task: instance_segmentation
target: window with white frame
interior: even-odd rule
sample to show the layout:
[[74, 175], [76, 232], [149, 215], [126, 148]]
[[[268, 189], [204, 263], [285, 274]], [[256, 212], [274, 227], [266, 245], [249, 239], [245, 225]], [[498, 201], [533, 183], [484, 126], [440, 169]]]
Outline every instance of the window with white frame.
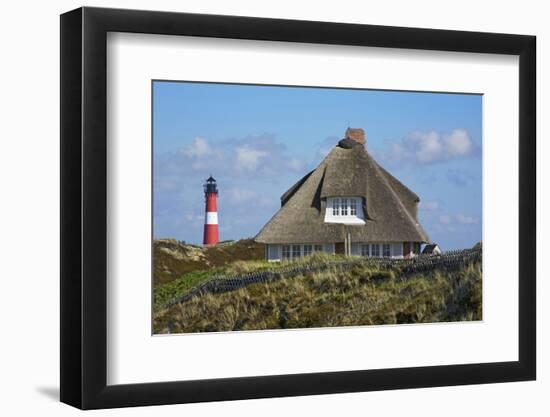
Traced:
[[357, 214], [357, 203], [355, 198], [351, 198], [350, 201], [350, 206], [349, 204], [350, 210], [350, 215], [352, 216], [356, 216]]
[[282, 258], [285, 259], [289, 259], [291, 258], [290, 245], [283, 245], [282, 248]]
[[[281, 258], [284, 260], [298, 259], [302, 257], [308, 256], [316, 252], [323, 252], [326, 250], [322, 244], [289, 244], [287, 245], [281, 245]], [[331, 253], [330, 250], [327, 249], [328, 253]]]
[[348, 199], [344, 198], [342, 198], [341, 201], [341, 216], [347, 216], [348, 214]]
[[361, 256], [365, 256], [366, 257], [370, 256], [370, 245], [368, 244], [362, 244], [361, 247]]
[[382, 247], [382, 253], [383, 257], [390, 257], [391, 255], [390, 249], [390, 245], [388, 244], [383, 244]]
[[340, 199], [336, 198], [333, 200], [332, 211], [332, 215], [335, 216], [339, 216], [340, 214]]
[[365, 224], [363, 210], [361, 202], [362, 201], [361, 197], [329, 197], [327, 200], [327, 204], [325, 212], [325, 223], [361, 224]]
[[380, 257], [380, 245], [378, 244], [372, 244], [371, 247], [371, 256], [374, 257]]

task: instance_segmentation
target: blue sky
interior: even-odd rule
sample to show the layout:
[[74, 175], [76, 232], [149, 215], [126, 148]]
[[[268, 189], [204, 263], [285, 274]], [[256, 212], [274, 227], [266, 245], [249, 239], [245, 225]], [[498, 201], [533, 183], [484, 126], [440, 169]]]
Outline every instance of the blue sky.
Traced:
[[155, 238], [170, 237], [201, 244], [204, 218], [203, 182], [211, 174], [218, 180], [220, 240], [237, 239], [254, 236], [280, 207], [280, 195], [306, 173], [313, 169], [342, 137], [347, 126], [363, 128], [367, 135], [367, 149], [379, 163], [420, 196], [419, 219], [431, 238], [445, 250], [468, 247], [481, 240], [482, 221], [482, 169], [481, 165], [482, 125], [482, 96], [476, 95], [243, 85], [155, 81], [153, 85], [153, 152], [154, 162], [153, 217]]

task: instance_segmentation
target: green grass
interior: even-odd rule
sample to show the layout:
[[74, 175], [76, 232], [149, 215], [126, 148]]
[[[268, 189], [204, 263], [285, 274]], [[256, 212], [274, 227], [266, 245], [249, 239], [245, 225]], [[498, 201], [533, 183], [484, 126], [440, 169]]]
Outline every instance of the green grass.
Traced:
[[154, 286], [154, 297], [153, 310], [156, 311], [160, 310], [168, 302], [174, 298], [186, 293], [193, 287], [211, 278], [213, 275], [223, 273], [225, 269], [223, 268], [216, 268], [209, 270], [200, 270], [191, 272], [184, 274], [179, 278], [164, 284]]
[[[318, 327], [475, 320], [481, 320], [481, 264], [474, 264], [457, 271], [444, 273], [437, 271], [401, 280], [398, 270], [377, 270], [363, 264], [346, 271], [330, 269], [323, 272], [282, 279], [265, 284], [254, 284], [236, 291], [215, 295], [207, 294], [162, 310], [162, 302], [181, 294], [202, 280], [210, 278], [205, 271], [185, 275], [168, 286], [163, 285], [155, 290], [155, 302], [154, 333], [171, 333]], [[223, 267], [224, 273], [245, 273], [267, 268], [274, 270], [286, 267], [285, 263], [273, 264], [263, 261], [234, 262]], [[297, 262], [327, 262], [335, 257], [319, 254]]]

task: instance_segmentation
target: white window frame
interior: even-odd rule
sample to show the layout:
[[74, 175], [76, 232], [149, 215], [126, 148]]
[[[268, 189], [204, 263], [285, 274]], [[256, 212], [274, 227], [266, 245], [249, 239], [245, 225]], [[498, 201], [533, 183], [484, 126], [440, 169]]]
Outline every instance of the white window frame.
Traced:
[[368, 244], [361, 244], [361, 256], [370, 257], [370, 245]]
[[325, 212], [325, 217], [324, 219], [325, 223], [335, 223], [355, 225], [361, 225], [365, 224], [363, 208], [360, 202], [361, 198], [359, 197], [345, 196], [347, 197], [327, 197], [327, 206]]
[[372, 257], [380, 257], [380, 245], [378, 244], [371, 244], [370, 247], [371, 247], [370, 252]]
[[340, 216], [340, 199], [338, 198], [334, 198], [332, 204], [332, 215], [335, 216]]
[[[282, 253], [281, 255], [282, 259], [292, 259], [291, 245], [282, 245]], [[285, 257], [285, 253], [286, 251], [286, 256]], [[286, 250], [285, 249], [286, 247]]]
[[[389, 244], [382, 244], [382, 257], [388, 258], [386, 257], [391, 257], [391, 245]], [[386, 251], [387, 249], [387, 253], [386, 255]]]
[[333, 253], [325, 250], [325, 245], [321, 244], [315, 244], [309, 243], [307, 244], [281, 244], [280, 247], [280, 252], [279, 252], [281, 260], [288, 260], [299, 259], [303, 257], [308, 256], [314, 253], [320, 252]]
[[357, 216], [357, 202], [355, 198], [350, 198], [350, 203], [349, 208], [350, 212], [350, 216]]
[[346, 216], [347, 218], [349, 209], [348, 202], [349, 200], [346, 198], [342, 198], [341, 200], [340, 211], [340, 215], [342, 216]]

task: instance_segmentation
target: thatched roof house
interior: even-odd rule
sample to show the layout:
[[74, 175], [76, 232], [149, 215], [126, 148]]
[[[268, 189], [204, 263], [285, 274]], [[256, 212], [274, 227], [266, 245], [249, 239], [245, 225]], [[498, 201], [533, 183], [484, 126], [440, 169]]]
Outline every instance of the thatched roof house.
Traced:
[[438, 245], [435, 243], [431, 243], [433, 244], [428, 244], [423, 248], [422, 253], [422, 254], [433, 255], [441, 255], [442, 252]]
[[298, 181], [281, 196], [281, 207], [255, 237], [256, 242], [267, 243], [267, 258], [271, 260], [304, 256], [316, 251], [372, 256], [408, 257], [419, 253], [421, 243], [429, 242], [429, 238], [419, 223], [417, 217], [418, 196], [378, 164], [365, 149], [365, 135], [363, 129], [348, 129], [345, 136], [316, 168]]

